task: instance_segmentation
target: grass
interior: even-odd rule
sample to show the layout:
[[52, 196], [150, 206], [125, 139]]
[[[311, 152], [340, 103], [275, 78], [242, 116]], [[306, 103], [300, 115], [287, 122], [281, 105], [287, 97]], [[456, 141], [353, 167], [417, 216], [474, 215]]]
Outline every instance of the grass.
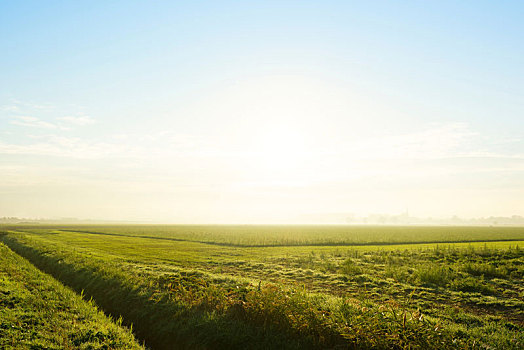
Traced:
[[[493, 227], [479, 233], [472, 228], [450, 228], [447, 234], [440, 228], [409, 228], [403, 237], [398, 228], [383, 228], [381, 244], [365, 245], [366, 241], [377, 241], [377, 228], [369, 228], [371, 236], [348, 246], [349, 235], [340, 246], [335, 239], [326, 245], [313, 245], [337, 234], [331, 226], [323, 233], [320, 227], [307, 228], [302, 238], [298, 227], [270, 227], [275, 230], [265, 234], [266, 227], [238, 227], [227, 234], [224, 226], [204, 228], [191, 237], [188, 227], [160, 227], [160, 232], [153, 226], [33, 227], [5, 227], [4, 243], [78, 291], [83, 290], [108, 312], [134, 324], [137, 335], [153, 348], [168, 349], [175, 344], [181, 348], [388, 348], [490, 348], [518, 349], [522, 347], [524, 318], [523, 275], [522, 229], [498, 232]], [[431, 244], [427, 242], [452, 236], [463, 232], [462, 243]], [[418, 238], [417, 244], [402, 242], [399, 237]], [[286, 229], [292, 229], [287, 238], [273, 236]], [[476, 242], [489, 233], [492, 242]], [[244, 237], [245, 230], [259, 234]], [[350, 233], [345, 231], [337, 233], [342, 237]]]
[[97, 309], [93, 303], [84, 300], [78, 295], [55, 280], [37, 269], [26, 260], [15, 254], [7, 247], [0, 243], [0, 348], [7, 349], [143, 349], [134, 338], [130, 331], [113, 322]]

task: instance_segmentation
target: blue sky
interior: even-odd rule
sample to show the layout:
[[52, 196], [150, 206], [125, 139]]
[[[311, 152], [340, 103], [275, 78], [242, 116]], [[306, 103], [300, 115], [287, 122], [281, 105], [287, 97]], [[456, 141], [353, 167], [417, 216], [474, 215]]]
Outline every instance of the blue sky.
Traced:
[[167, 2], [117, 1], [62, 2], [13, 1], [0, 3], [0, 79], [0, 216], [59, 217], [171, 221], [176, 222], [294, 222], [310, 214], [341, 212], [362, 214], [379, 212], [398, 213], [407, 208], [416, 216], [475, 216], [524, 214], [524, 38], [524, 6], [521, 2], [453, 1], [416, 2], [412, 1], [268, 1], [260, 2], [218, 1]]

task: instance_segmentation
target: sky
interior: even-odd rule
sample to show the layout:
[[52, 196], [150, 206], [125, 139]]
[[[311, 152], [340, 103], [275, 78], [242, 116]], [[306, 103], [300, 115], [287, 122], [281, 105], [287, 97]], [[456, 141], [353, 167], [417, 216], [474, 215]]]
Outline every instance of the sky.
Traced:
[[302, 223], [335, 213], [354, 215], [409, 213], [419, 217], [474, 217], [524, 215], [524, 2], [517, 1], [278, 1], [0, 1], [0, 217], [65, 218], [181, 223]]

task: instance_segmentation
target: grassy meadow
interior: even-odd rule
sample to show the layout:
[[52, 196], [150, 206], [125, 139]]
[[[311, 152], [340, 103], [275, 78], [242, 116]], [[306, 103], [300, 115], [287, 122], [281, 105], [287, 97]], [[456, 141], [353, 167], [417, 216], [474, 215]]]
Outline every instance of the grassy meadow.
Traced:
[[0, 349], [140, 349], [144, 349], [135, 339], [130, 330], [126, 329], [109, 319], [100, 311], [96, 307], [93, 302], [87, 301], [49, 276], [40, 271], [23, 258], [15, 254], [4, 244], [0, 243]]
[[416, 227], [318, 226], [214, 226], [96, 225], [60, 226], [16, 225], [2, 227], [0, 240], [13, 250], [76, 291], [92, 298], [100, 308], [116, 318], [121, 317], [125, 325], [133, 325], [135, 335], [153, 349], [211, 349], [220, 348], [299, 349], [348, 348], [417, 349], [519, 349], [523, 347], [524, 313], [524, 228], [508, 227]]

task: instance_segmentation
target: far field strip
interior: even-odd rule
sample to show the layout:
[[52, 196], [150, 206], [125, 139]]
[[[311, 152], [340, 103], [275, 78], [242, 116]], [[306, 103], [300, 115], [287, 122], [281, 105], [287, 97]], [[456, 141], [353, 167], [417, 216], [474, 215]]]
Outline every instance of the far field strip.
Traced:
[[[274, 260], [276, 256], [289, 257], [296, 257], [307, 256], [313, 253], [320, 254], [346, 254], [352, 251], [371, 251], [418, 250], [456, 248], [456, 249], [481, 248], [485, 246], [489, 248], [506, 249], [510, 247], [524, 247], [524, 240], [473, 241], [463, 242], [407, 243], [369, 244], [316, 245], [260, 246], [244, 246], [219, 244], [181, 239], [119, 234], [115, 233], [90, 232], [67, 230], [52, 230], [39, 238], [53, 241], [56, 234], [56, 242], [68, 242], [80, 249], [84, 248], [90, 250], [91, 254], [97, 251], [106, 256], [111, 255], [128, 261], [153, 262], [163, 261], [171, 263], [198, 265], [207, 264], [214, 265], [222, 261], [230, 263], [230, 259], [234, 257], [237, 265], [238, 260], [266, 262], [270, 260]], [[100, 244], [100, 240], [88, 237], [100, 235], [105, 237], [104, 244]], [[11, 232], [27, 233], [31, 234], [30, 230], [11, 230]], [[138, 245], [141, 249], [136, 249]]]
[[64, 232], [81, 233], [98, 235], [117, 236], [161, 240], [181, 242], [187, 242], [205, 244], [228, 247], [265, 248], [278, 247], [329, 247], [338, 246], [342, 247], [346, 246], [351, 247], [363, 247], [367, 248], [379, 246], [393, 246], [395, 249], [401, 246], [414, 245], [424, 247], [428, 245], [441, 244], [486, 243], [494, 243], [511, 242], [517, 244], [521, 244], [524, 240], [520, 238], [494, 239], [474, 239], [452, 240], [438, 240], [395, 242], [333, 242], [297, 243], [253, 244], [240, 244], [224, 242], [217, 242], [209, 240], [200, 240], [180, 238], [143, 235], [124, 234], [92, 231], [80, 230], [76, 230], [58, 229], [57, 232]]

